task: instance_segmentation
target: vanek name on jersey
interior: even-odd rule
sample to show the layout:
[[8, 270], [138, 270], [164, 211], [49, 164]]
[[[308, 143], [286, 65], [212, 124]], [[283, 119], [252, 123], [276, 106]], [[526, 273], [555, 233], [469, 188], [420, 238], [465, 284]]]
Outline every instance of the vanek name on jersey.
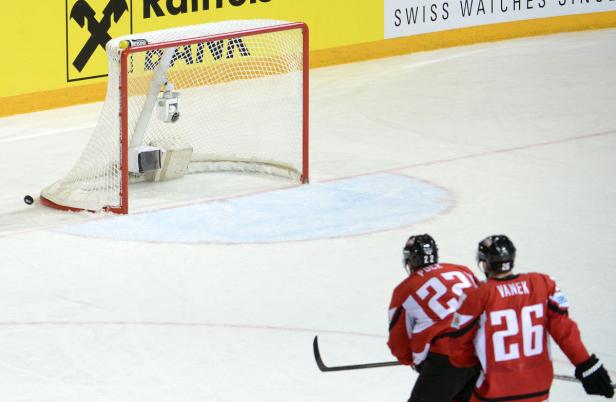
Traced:
[[496, 288], [502, 298], [507, 297], [528, 294], [530, 294], [530, 292], [526, 281], [516, 282], [512, 283], [496, 285]]

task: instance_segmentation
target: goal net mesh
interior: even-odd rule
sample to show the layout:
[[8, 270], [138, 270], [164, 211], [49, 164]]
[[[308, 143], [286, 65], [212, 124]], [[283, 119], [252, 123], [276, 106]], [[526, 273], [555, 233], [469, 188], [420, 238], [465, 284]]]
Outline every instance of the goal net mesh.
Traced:
[[[112, 40], [106, 46], [109, 63], [109, 73], [107, 93], [99, 119], [89, 142], [75, 165], [65, 177], [42, 190], [41, 196], [60, 207], [90, 210], [121, 208], [122, 176], [128, 167], [123, 165], [122, 142], [126, 141], [131, 147], [151, 145], [166, 149], [193, 149], [187, 173], [214, 171], [235, 171], [273, 174], [300, 181], [307, 172], [302, 171], [304, 141], [303, 132], [303, 31], [298, 27], [255, 34], [248, 33], [259, 29], [289, 24], [282, 21], [260, 20], [246, 20], [214, 23], [130, 35]], [[121, 42], [146, 39], [148, 51], [133, 50], [126, 59], [127, 133], [122, 133], [121, 98]], [[166, 122], [159, 117], [156, 102], [162, 97], [162, 83], [170, 83], [178, 96], [179, 117], [176, 122]], [[130, 173], [130, 182], [144, 181], [146, 176]], [[190, 44], [180, 42], [192, 38], [204, 38]], [[220, 34], [231, 33], [230, 37], [221, 39]], [[236, 37], [236, 32], [247, 32]]]

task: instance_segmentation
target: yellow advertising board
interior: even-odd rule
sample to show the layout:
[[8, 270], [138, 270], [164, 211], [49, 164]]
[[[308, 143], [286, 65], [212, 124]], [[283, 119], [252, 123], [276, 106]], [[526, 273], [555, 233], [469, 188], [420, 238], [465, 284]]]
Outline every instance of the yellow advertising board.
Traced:
[[98, 82], [107, 75], [107, 63], [104, 45], [111, 37], [172, 27], [232, 19], [252, 19], [257, 18], [307, 22], [310, 27], [322, 27], [311, 32], [311, 49], [320, 49], [382, 39], [382, 4], [367, 0], [350, 2], [325, 0], [55, 0], [42, 2], [11, 2], [6, 9], [2, 26], [2, 50], [10, 56], [11, 63], [5, 63], [5, 73], [0, 76], [4, 97], [27, 93], [52, 90]]
[[[558, 6], [563, 2], [582, 3], [573, 0], [524, 0], [526, 5], [531, 1], [538, 5], [558, 2], [549, 13], [546, 8], [525, 9], [526, 20], [519, 21], [521, 13], [493, 15], [488, 13], [472, 15], [455, 14], [456, 5], [470, 0], [173, 0], [55, 0], [51, 1], [7, 1], [3, 6], [3, 22], [0, 26], [2, 53], [5, 57], [0, 78], [3, 105], [0, 116], [99, 100], [104, 99], [107, 70], [107, 61], [104, 46], [111, 37], [166, 28], [233, 19], [272, 19], [307, 23], [310, 29], [311, 67], [386, 56], [461, 44], [562, 31], [616, 26], [616, 0], [594, 0], [598, 5], [577, 9], [572, 6]], [[431, 18], [433, 9], [439, 10], [436, 21]], [[522, 0], [498, 0], [514, 2]], [[582, 16], [574, 13], [587, 13]]]

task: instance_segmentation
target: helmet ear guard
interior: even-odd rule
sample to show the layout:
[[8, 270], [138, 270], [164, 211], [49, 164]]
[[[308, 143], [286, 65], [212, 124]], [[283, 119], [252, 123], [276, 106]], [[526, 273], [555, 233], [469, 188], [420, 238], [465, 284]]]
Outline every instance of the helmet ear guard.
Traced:
[[508, 237], [504, 235], [493, 235], [485, 238], [479, 243], [477, 253], [477, 263], [485, 262], [487, 272], [494, 273], [504, 273], [513, 269], [516, 252], [516, 248]]
[[417, 235], [409, 237], [403, 249], [402, 259], [403, 265], [409, 274], [410, 274], [408, 266], [410, 265], [410, 270], [415, 270], [425, 266], [434, 264], [438, 262], [438, 248], [433, 238], [427, 234]]

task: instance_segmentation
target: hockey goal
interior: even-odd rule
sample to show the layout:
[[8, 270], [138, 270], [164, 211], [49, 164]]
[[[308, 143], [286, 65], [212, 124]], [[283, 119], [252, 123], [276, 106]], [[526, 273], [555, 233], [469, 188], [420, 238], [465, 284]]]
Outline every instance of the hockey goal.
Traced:
[[50, 207], [67, 210], [109, 211], [124, 214], [128, 213], [130, 184], [144, 182], [154, 186], [160, 181], [182, 178], [185, 174], [228, 171], [277, 175], [303, 183], [308, 183], [308, 32], [306, 24], [266, 20], [245, 20], [214, 23], [130, 35], [109, 41], [106, 47], [109, 67], [107, 94], [100, 116], [91, 138], [78, 161], [66, 176], [41, 191], [41, 202]]

